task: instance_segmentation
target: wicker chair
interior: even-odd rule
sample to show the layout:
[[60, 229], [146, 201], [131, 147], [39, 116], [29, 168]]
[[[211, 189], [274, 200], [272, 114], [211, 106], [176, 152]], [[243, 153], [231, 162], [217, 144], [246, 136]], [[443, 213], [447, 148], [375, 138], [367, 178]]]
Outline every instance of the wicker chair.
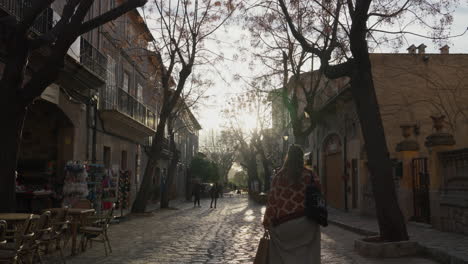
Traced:
[[112, 252], [112, 250], [108, 236], [107, 232], [110, 225], [111, 220], [114, 218], [113, 214], [115, 207], [114, 203], [111, 208], [106, 215], [102, 216], [92, 216], [88, 218], [90, 224], [79, 228], [82, 235], [81, 244], [82, 251], [86, 249], [88, 241], [92, 242], [93, 241], [100, 242], [104, 244], [104, 248], [106, 256], [108, 256], [107, 248], [109, 248], [109, 251]]
[[1, 245], [5, 245], [7, 242], [6, 238], [7, 226], [7, 222], [3, 220], [0, 220], [0, 248], [1, 246]]
[[56, 215], [52, 218], [51, 222], [52, 230], [46, 234], [45, 234], [38, 239], [37, 242], [39, 244], [39, 248], [44, 254], [48, 254], [51, 245], [55, 244], [55, 248], [59, 251], [62, 262], [66, 264], [63, 253], [62, 241], [69, 227], [70, 221], [66, 218], [68, 218], [68, 208], [64, 208], [63, 210], [58, 211]]
[[[12, 248], [8, 243], [2, 241], [2, 245], [0, 245], [0, 263], [10, 263], [15, 264], [18, 260], [23, 254], [23, 249], [25, 244], [28, 244], [34, 241], [34, 234], [32, 231], [32, 223], [33, 215], [31, 214], [25, 221], [20, 232], [15, 233], [15, 241]], [[4, 238], [9, 237], [4, 234], [3, 235]], [[20, 260], [22, 264], [25, 262]]]
[[24, 258], [28, 257], [30, 259], [30, 263], [36, 263], [36, 256], [38, 262], [41, 263], [43, 262], [39, 253], [39, 242], [43, 237], [48, 235], [52, 230], [50, 225], [51, 213], [50, 211], [45, 211], [40, 217], [36, 224], [34, 226], [34, 234], [31, 240], [28, 240], [24, 245], [23, 251], [20, 255], [20, 257]]

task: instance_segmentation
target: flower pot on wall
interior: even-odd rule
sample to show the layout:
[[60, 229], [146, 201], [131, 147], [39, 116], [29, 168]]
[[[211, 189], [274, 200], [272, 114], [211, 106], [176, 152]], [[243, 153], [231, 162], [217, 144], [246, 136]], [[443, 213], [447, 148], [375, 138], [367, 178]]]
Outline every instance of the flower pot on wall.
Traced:
[[443, 115], [438, 115], [436, 116], [430, 116], [433, 122], [433, 127], [436, 131], [438, 133], [442, 131], [444, 127], [445, 120], [445, 116]]

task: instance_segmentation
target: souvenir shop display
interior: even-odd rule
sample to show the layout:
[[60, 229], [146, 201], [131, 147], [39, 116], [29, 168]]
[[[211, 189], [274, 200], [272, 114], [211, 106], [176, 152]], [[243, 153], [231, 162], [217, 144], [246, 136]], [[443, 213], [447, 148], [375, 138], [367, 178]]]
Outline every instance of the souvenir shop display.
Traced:
[[85, 162], [79, 161], [68, 161], [65, 167], [65, 176], [63, 188], [63, 206], [71, 206], [77, 201], [82, 199], [86, 199], [89, 193], [87, 181], [88, 174], [87, 173], [87, 166]]
[[129, 207], [130, 187], [130, 171], [128, 170], [120, 170], [119, 185], [118, 202], [118, 206], [121, 210], [130, 208]]
[[93, 205], [93, 207], [97, 212], [101, 212], [102, 200], [102, 194], [103, 192], [102, 183], [106, 175], [106, 171], [104, 165], [100, 164], [88, 164], [88, 180], [87, 184], [88, 184], [89, 193], [87, 199], [91, 201]]
[[107, 210], [111, 208], [113, 203], [117, 203], [118, 182], [119, 174], [117, 170], [108, 168], [110, 169], [105, 169], [105, 174], [101, 184], [102, 188], [102, 210]]

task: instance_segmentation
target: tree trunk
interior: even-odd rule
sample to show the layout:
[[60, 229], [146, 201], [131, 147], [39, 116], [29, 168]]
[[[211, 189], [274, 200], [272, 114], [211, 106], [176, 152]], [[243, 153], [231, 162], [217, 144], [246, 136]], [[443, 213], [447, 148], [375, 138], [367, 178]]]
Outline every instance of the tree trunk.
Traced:
[[151, 198], [152, 190], [152, 179], [156, 166], [156, 164], [160, 157], [163, 147], [164, 134], [165, 120], [161, 116], [161, 120], [158, 125], [156, 134], [153, 139], [153, 144], [150, 151], [148, 160], [140, 187], [135, 200], [132, 206], [132, 213], [144, 213], [146, 209], [147, 201]]
[[351, 83], [351, 89], [353, 97], [359, 117], [366, 148], [371, 179], [376, 206], [376, 210], [379, 226], [381, 238], [387, 241], [401, 241], [408, 240], [408, 236], [405, 221], [399, 206], [392, 175], [392, 169], [383, 126], [373, 82], [371, 65], [366, 38], [366, 17], [368, 6], [371, 1], [359, 1], [361, 6], [357, 6], [355, 10], [364, 14], [358, 13], [354, 15], [350, 41], [352, 53], [355, 61], [355, 66], [352, 74]]
[[174, 136], [175, 135], [171, 134], [170, 143], [170, 151], [172, 152], [172, 156], [168, 170], [165, 186], [161, 194], [161, 197], [160, 208], [168, 208], [169, 206], [170, 195], [171, 187], [177, 171], [177, 165], [179, 161], [179, 156], [174, 139]]
[[16, 208], [16, 175], [17, 163], [21, 140], [21, 136], [26, 110], [24, 109], [18, 109], [18, 106], [14, 102], [14, 100], [9, 100], [5, 97], [3, 97], [0, 104], [2, 109], [1, 110], [2, 129], [1, 135], [3, 143], [0, 153], [0, 201], [0, 213], [15, 212]]
[[249, 185], [249, 190], [253, 191], [253, 183], [254, 181], [258, 181], [258, 175], [256, 159], [255, 155], [250, 155], [252, 156], [248, 162], [248, 170], [247, 170], [250, 186]]
[[147, 162], [145, 169], [144, 175], [138, 192], [135, 200], [132, 206], [132, 213], [144, 213], [146, 209], [147, 200], [151, 197], [152, 191], [154, 187], [153, 186], [151, 179], [154, 174], [154, 173], [156, 166], [157, 160], [155, 160], [150, 157]]
[[262, 157], [262, 163], [264, 171], [264, 190], [265, 192], [269, 191], [270, 187], [270, 180], [271, 176], [269, 163], [267, 159], [264, 157]]
[[[293, 125], [294, 143], [295, 144], [300, 146], [303, 147], [305, 146], [306, 138], [309, 135], [307, 135], [301, 130], [303, 130], [303, 126], [302, 124], [300, 125]], [[301, 121], [297, 121], [301, 123], [303, 122]]]
[[374, 89], [370, 67], [365, 71], [359, 66], [353, 75], [352, 84], [352, 91], [360, 121], [368, 158], [369, 167], [375, 200], [380, 232], [382, 238], [389, 241], [397, 241], [408, 240], [408, 237], [404, 218], [399, 206], [392, 174], [391, 162], [388, 151], [382, 122]]

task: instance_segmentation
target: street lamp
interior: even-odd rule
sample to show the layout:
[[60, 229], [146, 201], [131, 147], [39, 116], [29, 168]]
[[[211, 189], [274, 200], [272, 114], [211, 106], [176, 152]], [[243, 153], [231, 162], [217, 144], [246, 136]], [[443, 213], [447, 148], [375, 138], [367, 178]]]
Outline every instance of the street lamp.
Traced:
[[287, 142], [289, 137], [287, 132], [287, 130], [283, 136], [283, 152], [282, 150], [283, 158], [283, 162], [284, 160], [286, 155], [287, 147]]

